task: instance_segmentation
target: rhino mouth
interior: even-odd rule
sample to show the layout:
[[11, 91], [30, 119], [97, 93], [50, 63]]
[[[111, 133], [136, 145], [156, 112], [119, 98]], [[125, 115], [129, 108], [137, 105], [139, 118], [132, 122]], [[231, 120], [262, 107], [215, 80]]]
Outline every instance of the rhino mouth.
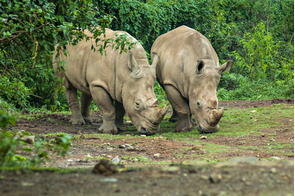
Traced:
[[217, 132], [219, 129], [219, 125], [217, 124], [213, 126], [212, 126], [205, 120], [204, 119], [200, 120], [197, 124], [197, 130], [201, 133], [210, 133]]
[[159, 124], [155, 124], [150, 122], [150, 121], [146, 119], [142, 119], [140, 124], [137, 129], [139, 133], [147, 135], [151, 135], [156, 133], [158, 132], [160, 128]]

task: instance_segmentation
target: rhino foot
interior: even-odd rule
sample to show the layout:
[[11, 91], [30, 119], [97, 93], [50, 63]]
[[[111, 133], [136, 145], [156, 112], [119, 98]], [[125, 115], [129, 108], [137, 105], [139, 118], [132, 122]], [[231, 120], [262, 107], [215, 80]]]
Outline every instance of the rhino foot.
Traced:
[[83, 116], [84, 119], [86, 124], [92, 124], [92, 118], [89, 116], [85, 117], [87, 116]]
[[99, 129], [98, 133], [109, 134], [114, 134], [114, 135], [118, 133], [118, 130], [116, 126], [114, 125], [106, 125], [103, 123]]
[[186, 127], [177, 126], [175, 130], [175, 132], [186, 132], [191, 131], [195, 128], [190, 124], [190, 126]]
[[121, 125], [117, 125], [117, 128], [119, 132], [123, 132], [128, 130], [128, 126], [123, 124]]
[[77, 119], [75, 118], [71, 118], [69, 122], [73, 125], [84, 125], [85, 123], [84, 119], [82, 118]]

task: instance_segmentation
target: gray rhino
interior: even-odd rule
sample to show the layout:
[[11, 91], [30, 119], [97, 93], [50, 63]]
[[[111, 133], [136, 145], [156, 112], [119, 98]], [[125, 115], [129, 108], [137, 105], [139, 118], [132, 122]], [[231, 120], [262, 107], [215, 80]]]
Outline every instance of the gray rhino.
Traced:
[[216, 93], [217, 86], [219, 82], [222, 73], [229, 71], [232, 65], [232, 59], [220, 66], [218, 56], [207, 38], [197, 31], [186, 26], [181, 26], [157, 38], [153, 45], [151, 50], [152, 58], [159, 59], [156, 69], [157, 80], [166, 92], [169, 101], [172, 105], [173, 109], [173, 114], [169, 121], [173, 122], [177, 120], [176, 132], [183, 132], [193, 130], [193, 123], [190, 116], [193, 115], [197, 125], [197, 129], [201, 132], [215, 132], [219, 130], [218, 123], [224, 113], [224, 109], [218, 110], [218, 101]]
[[[110, 46], [106, 48], [106, 56], [92, 50], [91, 47], [95, 40], [91, 38], [88, 42], [84, 39], [74, 46], [69, 44], [66, 49], [69, 53], [66, 57], [61, 51], [59, 59], [56, 59], [57, 49], [57, 45], [55, 48], [53, 68], [57, 77], [64, 77], [64, 85], [66, 88], [66, 97], [70, 108], [73, 113], [69, 123], [76, 124], [84, 124], [92, 121], [90, 115], [90, 105], [93, 99], [101, 111], [103, 118], [103, 123], [99, 129], [99, 133], [117, 134], [119, 130], [123, 131], [128, 129], [123, 122], [125, 111], [128, 115], [139, 132], [145, 134], [153, 134], [159, 130], [159, 124], [163, 119], [168, 109], [168, 105], [163, 108], [158, 108], [158, 101], [155, 96], [153, 87], [156, 79], [155, 68], [159, 58], [155, 56], [151, 66], [149, 65], [145, 50], [138, 41], [128, 53], [122, 53], [118, 50], [112, 50]], [[114, 38], [115, 34], [119, 35], [125, 32], [106, 29], [106, 38]], [[58, 66], [58, 61], [63, 60], [67, 63], [64, 65], [65, 71], [60, 72]], [[77, 90], [82, 91], [81, 100], [81, 111], [77, 95]], [[136, 39], [127, 34], [129, 41], [136, 41]], [[86, 29], [85, 34], [90, 37], [94, 36]], [[100, 39], [106, 39], [102, 35]]]

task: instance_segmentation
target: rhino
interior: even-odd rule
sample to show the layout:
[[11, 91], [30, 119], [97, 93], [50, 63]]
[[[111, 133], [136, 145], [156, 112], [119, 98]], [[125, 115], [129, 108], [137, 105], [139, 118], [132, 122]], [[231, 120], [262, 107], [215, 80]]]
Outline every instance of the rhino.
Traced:
[[[126, 33], [129, 41], [136, 43], [132, 49], [127, 52], [120, 53], [120, 50], [113, 50], [111, 46], [106, 48], [106, 55], [102, 55], [98, 52], [94, 52], [91, 47], [95, 40], [92, 33], [85, 29], [84, 33], [91, 39], [87, 41], [82, 39], [77, 45], [68, 45], [66, 48], [69, 54], [66, 57], [62, 51], [57, 59], [56, 55], [58, 46], [56, 44], [53, 59], [53, 66], [56, 76], [60, 78], [64, 77], [65, 94], [72, 114], [70, 121], [71, 124], [83, 124], [92, 122], [90, 115], [90, 106], [93, 99], [102, 113], [103, 122], [99, 129], [98, 133], [116, 134], [120, 131], [127, 131], [127, 125], [123, 123], [123, 118], [126, 112], [139, 132], [143, 134], [153, 134], [159, 131], [160, 123], [163, 119], [170, 105], [166, 105], [163, 109], [158, 107], [158, 101], [154, 93], [154, 86], [156, 78], [155, 68], [159, 58], [155, 56], [150, 67], [145, 51], [142, 46], [137, 40], [127, 33], [122, 31], [114, 31], [107, 28], [105, 33], [106, 37], [99, 37], [101, 40], [111, 38]], [[58, 61], [65, 61], [64, 70], [60, 72]], [[77, 94], [77, 90], [81, 91], [81, 110]], [[103, 44], [101, 41], [97, 44]]]
[[169, 120], [172, 122], [178, 121], [175, 132], [184, 132], [193, 130], [194, 126], [192, 119], [193, 115], [197, 125], [197, 129], [201, 132], [209, 133], [218, 131], [219, 127], [218, 123], [224, 112], [224, 108], [218, 109], [218, 101], [216, 93], [217, 86], [221, 78], [221, 74], [229, 71], [232, 65], [232, 60], [230, 60], [220, 66], [218, 56], [207, 38], [197, 31], [187, 26], [181, 26], [158, 37], [153, 44], [151, 50], [152, 59], [159, 59], [156, 68], [157, 81], [162, 87], [166, 91], [167, 97], [173, 108], [173, 114]]

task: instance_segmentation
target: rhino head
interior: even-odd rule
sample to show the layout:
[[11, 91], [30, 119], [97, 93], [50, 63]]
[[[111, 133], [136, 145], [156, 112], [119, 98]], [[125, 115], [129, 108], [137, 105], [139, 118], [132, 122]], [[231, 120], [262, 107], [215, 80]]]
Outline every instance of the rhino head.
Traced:
[[160, 123], [163, 119], [168, 109], [169, 103], [163, 108], [158, 108], [158, 101], [154, 93], [154, 86], [156, 77], [155, 70], [157, 64], [159, 59], [157, 55], [153, 59], [152, 65], [147, 64], [139, 65], [134, 58], [131, 51], [128, 54], [127, 64], [131, 72], [124, 84], [122, 91], [122, 95], [123, 105], [128, 115], [137, 129], [140, 133], [149, 135], [158, 132], [160, 128]]
[[195, 71], [193, 80], [189, 90], [189, 103], [190, 109], [194, 117], [197, 124], [197, 129], [201, 132], [215, 132], [219, 130], [219, 126], [218, 123], [222, 116], [224, 112], [224, 108], [221, 108], [218, 112], [218, 101], [216, 93], [217, 86], [219, 82], [222, 73], [229, 71], [232, 65], [232, 59], [217, 68], [214, 64], [214, 61], [209, 59], [204, 59], [199, 61], [198, 59]]

